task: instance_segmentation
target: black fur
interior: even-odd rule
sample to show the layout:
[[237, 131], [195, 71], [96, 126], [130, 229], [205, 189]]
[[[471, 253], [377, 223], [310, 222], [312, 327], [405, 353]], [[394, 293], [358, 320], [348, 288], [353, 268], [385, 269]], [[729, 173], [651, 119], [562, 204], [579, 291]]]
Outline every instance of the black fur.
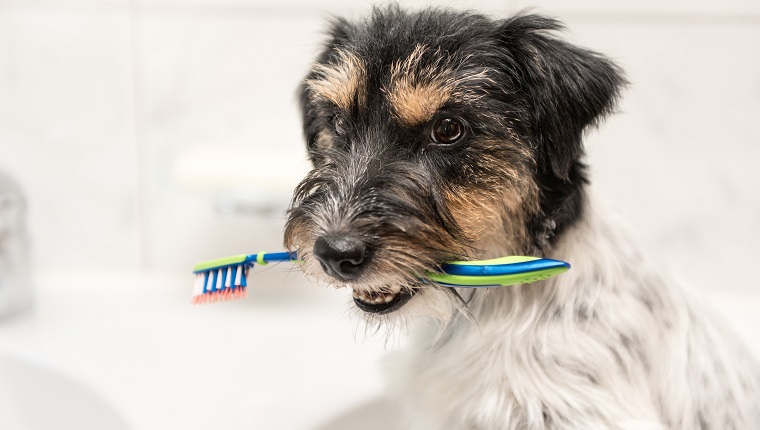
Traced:
[[626, 83], [622, 70], [609, 60], [596, 53], [576, 47], [554, 37], [552, 33], [562, 29], [563, 25], [554, 19], [533, 15], [523, 15], [509, 19], [502, 24], [502, 40], [511, 54], [509, 58], [510, 70], [515, 82], [519, 82], [521, 90], [532, 112], [527, 112], [531, 120], [530, 138], [539, 144], [537, 182], [541, 190], [540, 198], [543, 217], [532, 220], [531, 228], [540, 248], [544, 248], [580, 215], [583, 196], [582, 189], [588, 182], [585, 166], [581, 160], [583, 155], [582, 136], [587, 127], [595, 125], [612, 110], [622, 88]]

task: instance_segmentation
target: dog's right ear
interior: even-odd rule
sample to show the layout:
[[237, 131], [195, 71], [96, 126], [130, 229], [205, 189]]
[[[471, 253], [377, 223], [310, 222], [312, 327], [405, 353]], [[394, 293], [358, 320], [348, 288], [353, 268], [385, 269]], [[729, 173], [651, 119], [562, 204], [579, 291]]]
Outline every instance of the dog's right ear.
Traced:
[[[302, 121], [305, 140], [306, 140], [307, 148], [312, 149], [316, 140], [318, 135], [324, 126], [317, 112], [317, 107], [314, 102], [314, 97], [308, 85], [308, 81], [315, 78], [317, 73], [313, 67], [299, 87], [298, 94], [302, 116]], [[316, 60], [314, 65], [326, 64], [330, 63], [340, 48], [346, 47], [350, 38], [352, 27], [348, 21], [342, 18], [336, 18], [331, 21], [330, 26], [327, 32], [328, 38]]]
[[619, 94], [626, 82], [622, 72], [618, 66], [600, 54], [574, 46], [557, 38], [553, 33], [564, 28], [560, 21], [537, 15], [519, 15], [502, 22], [498, 32], [505, 54], [507, 72], [524, 98], [530, 122], [531, 133], [539, 145], [537, 159], [541, 173], [550, 175], [564, 181], [569, 180], [570, 172], [583, 154], [582, 139], [583, 131], [589, 126], [594, 125], [613, 109]]

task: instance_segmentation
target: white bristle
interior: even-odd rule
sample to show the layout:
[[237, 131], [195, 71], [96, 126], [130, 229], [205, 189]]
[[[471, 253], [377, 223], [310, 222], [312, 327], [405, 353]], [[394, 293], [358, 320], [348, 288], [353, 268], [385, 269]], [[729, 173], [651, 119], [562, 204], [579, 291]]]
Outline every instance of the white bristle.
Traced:
[[244, 267], [243, 266], [239, 266], [236, 271], [236, 273], [234, 285], [238, 286], [242, 285], [242, 276], [244, 271]]
[[193, 296], [197, 296], [201, 294], [202, 294], [203, 282], [203, 274], [201, 273], [202, 274], [197, 274], [195, 275], [195, 279], [193, 291]]
[[226, 278], [225, 283], [225, 287], [230, 288], [232, 285], [232, 269], [230, 266], [227, 270]]
[[222, 284], [223, 282], [223, 275], [224, 277], [223, 269], [219, 269], [217, 274], [216, 287], [217, 290], [221, 290], [223, 286]]

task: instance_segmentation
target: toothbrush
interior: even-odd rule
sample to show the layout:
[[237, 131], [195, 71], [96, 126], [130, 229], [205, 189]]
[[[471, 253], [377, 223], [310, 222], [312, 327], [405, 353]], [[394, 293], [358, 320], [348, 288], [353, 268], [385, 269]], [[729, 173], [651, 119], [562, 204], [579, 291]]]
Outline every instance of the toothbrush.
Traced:
[[195, 304], [213, 302], [220, 300], [230, 300], [247, 297], [247, 276], [250, 269], [256, 264], [265, 265], [270, 262], [291, 261], [297, 261], [296, 253], [280, 252], [270, 253], [260, 252], [256, 254], [244, 254], [212, 260], [196, 264], [193, 269], [195, 279], [192, 302]]
[[[425, 274], [427, 279], [441, 286], [456, 288], [483, 288], [531, 283], [563, 273], [570, 269], [570, 264], [563, 261], [529, 256], [507, 256], [495, 259], [483, 260], [450, 262], [442, 265], [439, 271], [430, 271]], [[298, 261], [296, 253], [282, 252], [260, 252], [256, 254], [244, 254], [204, 262], [195, 265], [193, 271], [195, 279], [192, 302], [198, 304], [247, 297], [247, 276], [250, 269], [256, 264], [265, 265], [271, 262]]]

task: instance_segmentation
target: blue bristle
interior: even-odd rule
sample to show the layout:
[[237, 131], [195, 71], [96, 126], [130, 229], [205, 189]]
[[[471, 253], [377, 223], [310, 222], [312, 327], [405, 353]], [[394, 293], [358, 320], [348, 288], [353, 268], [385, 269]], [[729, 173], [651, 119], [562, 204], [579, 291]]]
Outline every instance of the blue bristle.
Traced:
[[210, 272], [206, 271], [208, 272], [204, 272], [204, 281], [203, 292], [205, 295], [208, 291], [208, 288], [210, 276]]
[[247, 278], [246, 280], [247, 271], [245, 267], [242, 267], [241, 284], [242, 287], [247, 287]]
[[216, 270], [213, 270], [213, 276], [212, 278], [213, 280], [211, 284], [211, 289], [208, 291], [214, 293], [217, 289], [216, 288], [218, 276], [218, 270], [214, 269]]

